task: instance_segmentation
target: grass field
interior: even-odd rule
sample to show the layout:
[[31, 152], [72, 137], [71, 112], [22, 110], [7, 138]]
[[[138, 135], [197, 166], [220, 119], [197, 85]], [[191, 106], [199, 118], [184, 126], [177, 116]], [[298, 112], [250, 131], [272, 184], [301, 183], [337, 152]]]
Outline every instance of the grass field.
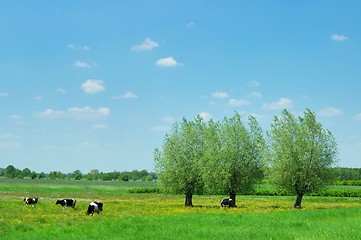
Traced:
[[[184, 207], [184, 197], [170, 194], [129, 194], [127, 188], [134, 188], [155, 187], [155, 183], [141, 182], [100, 182], [80, 181], [20, 180], [0, 179], [0, 239], [155, 239], [308, 239], [358, 239], [361, 234], [360, 226], [361, 218], [361, 198], [311, 197], [304, 197], [302, 210], [292, 209], [295, 197], [237, 196], [237, 202], [238, 208], [232, 209], [225, 208], [221, 210], [219, 203], [222, 196], [194, 196], [193, 201], [195, 206], [191, 208]], [[88, 203], [94, 200], [98, 200], [104, 202], [104, 210], [102, 214], [96, 214], [92, 217], [85, 215]], [[77, 198], [77, 206], [75, 210], [68, 208], [64, 212], [60, 205], [55, 205], [56, 198]], [[34, 207], [23, 205], [23, 197], [40, 197], [39, 203]]]

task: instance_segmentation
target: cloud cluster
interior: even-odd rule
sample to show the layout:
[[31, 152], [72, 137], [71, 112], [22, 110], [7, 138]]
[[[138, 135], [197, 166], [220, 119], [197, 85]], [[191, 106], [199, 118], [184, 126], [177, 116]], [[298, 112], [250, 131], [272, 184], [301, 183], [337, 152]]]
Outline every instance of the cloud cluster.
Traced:
[[250, 104], [250, 102], [244, 99], [237, 99], [231, 98], [228, 102], [229, 105], [235, 107], [245, 106]]
[[47, 109], [42, 112], [38, 113], [38, 116], [44, 118], [49, 118], [56, 119], [64, 117], [70, 117], [79, 120], [89, 120], [103, 118], [108, 117], [110, 114], [110, 109], [105, 107], [103, 107], [96, 109], [87, 106], [82, 108], [76, 107], [69, 108], [67, 111], [63, 111], [50, 109]]
[[162, 58], [158, 60], [157, 59], [156, 66], [160, 67], [169, 68], [170, 68], [178, 66], [180, 64], [172, 57], [168, 57], [166, 58]]
[[97, 63], [91, 63], [93, 64], [84, 61], [78, 60], [74, 62], [73, 66], [79, 68], [91, 68], [97, 65], [95, 64]]
[[96, 93], [101, 92], [105, 90], [104, 83], [102, 80], [98, 80], [88, 79], [90, 80], [86, 80], [81, 86], [84, 92], [89, 93]]
[[252, 96], [256, 98], [262, 98], [262, 94], [260, 92], [252, 91], [251, 93], [251, 97]]
[[319, 112], [319, 115], [325, 117], [332, 117], [339, 116], [343, 114], [343, 111], [337, 108], [331, 107], [329, 107], [324, 109]]
[[227, 92], [217, 91], [215, 92], [213, 92], [212, 95], [213, 97], [221, 99], [229, 98], [229, 96]]
[[208, 120], [212, 119], [212, 115], [210, 113], [206, 112], [200, 112], [198, 115], [205, 121], [210, 121]]
[[329, 37], [334, 41], [338, 42], [342, 42], [345, 41], [349, 39], [347, 36], [339, 34], [334, 34]]
[[70, 49], [79, 50], [86, 51], [91, 49], [87, 46], [79, 45], [72, 44], [68, 44], [67, 47]]
[[263, 109], [268, 110], [279, 110], [291, 108], [293, 107], [293, 103], [291, 99], [285, 98], [280, 98], [278, 101], [270, 103], [264, 103], [263, 105]]
[[[150, 51], [154, 49], [155, 48], [159, 47], [159, 44], [153, 40], [149, 38], [145, 38], [143, 42], [134, 46], [129, 49], [134, 52], [139, 52]], [[166, 68], [171, 68], [181, 65], [171, 56], [169, 57], [161, 58], [157, 60], [155, 64], [157, 67]]]
[[136, 45], [131, 48], [131, 51], [139, 52], [142, 51], [149, 51], [155, 48], [159, 47], [159, 45], [158, 43], [154, 41], [149, 38], [146, 38], [143, 43]]

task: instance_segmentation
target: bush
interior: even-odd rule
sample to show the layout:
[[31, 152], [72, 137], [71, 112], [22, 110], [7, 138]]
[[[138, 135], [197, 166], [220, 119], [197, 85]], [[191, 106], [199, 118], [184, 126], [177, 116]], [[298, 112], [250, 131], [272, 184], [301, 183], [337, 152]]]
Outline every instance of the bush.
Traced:
[[129, 191], [127, 192], [132, 193], [137, 193], [135, 194], [144, 193], [166, 193], [167, 191], [165, 189], [161, 188], [132, 188], [127, 190]]

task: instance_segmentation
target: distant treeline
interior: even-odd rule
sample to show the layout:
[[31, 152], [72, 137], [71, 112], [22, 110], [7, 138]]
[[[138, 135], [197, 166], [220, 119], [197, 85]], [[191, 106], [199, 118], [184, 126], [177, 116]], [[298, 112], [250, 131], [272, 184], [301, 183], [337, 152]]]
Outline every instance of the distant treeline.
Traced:
[[71, 173], [63, 173], [59, 171], [52, 171], [48, 173], [41, 172], [39, 173], [32, 171], [28, 168], [22, 170], [18, 169], [12, 165], [10, 165], [5, 168], [0, 168], [0, 177], [13, 178], [22, 179], [26, 178], [37, 179], [64, 179], [83, 180], [81, 179], [90, 180], [95, 180], [112, 181], [116, 180], [125, 181], [153, 181], [157, 179], [157, 177], [155, 173], [144, 170], [138, 171], [138, 170], [118, 172], [119, 171], [108, 172], [104, 173], [96, 169], [92, 170], [88, 173], [84, 174], [79, 170], [76, 170]]
[[[88, 173], [84, 174], [79, 170], [76, 170], [71, 173], [63, 173], [59, 171], [52, 171], [48, 173], [41, 172], [39, 173], [32, 171], [28, 168], [21, 170], [16, 168], [12, 165], [10, 165], [5, 168], [0, 168], [0, 177], [15, 178], [21, 179], [25, 178], [38, 179], [44, 178], [51, 179], [70, 179], [79, 180], [83, 179], [90, 180], [95, 180], [112, 181], [116, 180], [125, 181], [153, 181], [158, 179], [156, 173], [145, 170], [137, 171], [139, 170], [117, 172], [119, 171], [108, 172], [104, 173], [96, 169], [92, 170]], [[361, 168], [350, 168], [338, 167], [332, 169], [334, 178], [337, 185], [361, 185]]]

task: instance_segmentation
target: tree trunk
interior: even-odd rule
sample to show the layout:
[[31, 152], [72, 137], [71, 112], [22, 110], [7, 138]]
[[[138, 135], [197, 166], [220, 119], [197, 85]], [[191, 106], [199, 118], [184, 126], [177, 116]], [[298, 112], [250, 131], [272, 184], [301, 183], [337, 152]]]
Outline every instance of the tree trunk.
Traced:
[[301, 208], [301, 205], [303, 194], [297, 194], [296, 203], [295, 201], [294, 208]]
[[233, 204], [229, 206], [231, 207], [237, 207], [236, 204], [236, 193], [235, 192], [231, 192], [230, 195], [230, 199], [232, 199], [233, 203]]
[[186, 195], [185, 202], [185, 206], [189, 207], [193, 207], [192, 200], [192, 194], [191, 193], [187, 193]]

